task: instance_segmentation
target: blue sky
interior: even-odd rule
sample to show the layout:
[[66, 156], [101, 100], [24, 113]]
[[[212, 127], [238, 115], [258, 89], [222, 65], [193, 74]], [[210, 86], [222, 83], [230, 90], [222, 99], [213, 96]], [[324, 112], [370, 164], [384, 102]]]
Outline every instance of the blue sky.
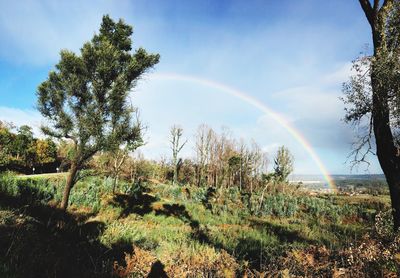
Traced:
[[[350, 166], [346, 162], [354, 136], [353, 129], [340, 121], [344, 114], [343, 105], [340, 100], [342, 82], [346, 81], [350, 71], [351, 62], [370, 42], [369, 28], [357, 0], [339, 0], [331, 1], [309, 0], [218, 1], [214, 0], [182, 1], [10, 1], [0, 0], [0, 32], [2, 40], [0, 47], [0, 120], [12, 121], [18, 125], [27, 123], [37, 128], [42, 120], [35, 108], [37, 86], [45, 79], [49, 70], [53, 69], [59, 58], [59, 51], [64, 48], [76, 51], [98, 30], [102, 15], [108, 13], [115, 19], [122, 18], [134, 27], [134, 47], [142, 46], [151, 52], [161, 53], [161, 60], [152, 72], [183, 74], [216, 81], [237, 89], [259, 100], [286, 118], [308, 140], [331, 173], [350, 173]], [[272, 119], [242, 101], [233, 98], [215, 89], [185, 82], [159, 80], [147, 75], [132, 92], [133, 103], [139, 107], [143, 121], [148, 127], [146, 137], [148, 144], [142, 150], [145, 156], [156, 159], [169, 154], [167, 139], [169, 127], [174, 124], [181, 125], [189, 142], [183, 151], [183, 156], [191, 156], [194, 132], [199, 124], [206, 123], [217, 130], [228, 126], [236, 138], [253, 139], [272, 157], [277, 146], [284, 144], [296, 155], [295, 172], [301, 174], [318, 174], [319, 170], [302, 146], [283, 128]], [[375, 158], [371, 157], [370, 173], [381, 173]], [[355, 173], [364, 173], [366, 167], [360, 167]]]

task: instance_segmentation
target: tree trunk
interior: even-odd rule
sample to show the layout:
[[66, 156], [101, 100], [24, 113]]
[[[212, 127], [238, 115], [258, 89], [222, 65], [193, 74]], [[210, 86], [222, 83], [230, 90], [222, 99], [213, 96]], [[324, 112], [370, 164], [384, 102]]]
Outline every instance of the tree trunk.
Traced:
[[177, 166], [178, 168], [177, 162], [178, 164], [177, 159], [177, 157], [175, 153], [173, 155], [173, 168], [174, 166], [173, 173], [173, 179], [172, 184], [175, 185], [177, 180]]
[[64, 190], [63, 197], [61, 205], [61, 209], [65, 211], [66, 210], [68, 206], [68, 202], [70, 194], [70, 192], [75, 182], [76, 175], [78, 170], [77, 164], [74, 162], [73, 162], [69, 171], [66, 183]]
[[175, 185], [177, 181], [177, 165], [174, 166], [173, 179], [173, 185]]
[[265, 191], [266, 191], [268, 187], [268, 183], [267, 183], [264, 188], [261, 195], [259, 205], [257, 212], [257, 215], [260, 210], [261, 212], [263, 201], [264, 201], [264, 197]]
[[112, 193], [115, 194], [115, 190], [118, 185], [118, 175], [115, 175], [113, 181], [113, 186]]
[[199, 187], [201, 186], [202, 172], [202, 167], [200, 166], [198, 166], [197, 173], [198, 171], [197, 178], [197, 186]]
[[394, 230], [397, 231], [400, 227], [400, 178], [398, 174], [397, 173], [396, 177], [391, 177], [390, 181], [389, 182], [389, 177], [387, 177], [387, 181], [388, 181], [391, 199], [391, 202], [393, 211], [392, 211], [394, 223]]
[[388, 96], [388, 89], [383, 82], [375, 65], [381, 59], [380, 55], [385, 55], [382, 50], [386, 47], [384, 38], [385, 30], [385, 22], [387, 13], [386, 9], [392, 1], [386, 0], [379, 10], [379, 1], [374, 1], [374, 6], [367, 0], [359, 0], [362, 8], [371, 27], [374, 51], [374, 60], [372, 64], [371, 71], [372, 101], [372, 115], [373, 129], [376, 143], [377, 155], [380, 165], [385, 175], [389, 188], [393, 212], [394, 229], [398, 230], [400, 226], [400, 161], [390, 125], [390, 110]]
[[[385, 175], [389, 188], [393, 212], [394, 228], [396, 231], [400, 226], [400, 161], [397, 155], [397, 149], [394, 143], [393, 137], [389, 123], [389, 110], [387, 100], [382, 102], [381, 96], [374, 92], [373, 101], [373, 105], [374, 109], [373, 114], [374, 132], [376, 143], [378, 160]], [[372, 85], [376, 82], [372, 81]]]

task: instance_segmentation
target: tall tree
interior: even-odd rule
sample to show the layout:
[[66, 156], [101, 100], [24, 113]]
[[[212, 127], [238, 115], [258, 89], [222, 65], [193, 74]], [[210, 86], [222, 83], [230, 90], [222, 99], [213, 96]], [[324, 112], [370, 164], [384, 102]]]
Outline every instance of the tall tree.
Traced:
[[9, 165], [11, 158], [13, 147], [13, 143], [15, 140], [15, 136], [16, 135], [11, 132], [12, 127], [11, 124], [4, 122], [0, 121], [0, 168], [5, 168]]
[[36, 152], [34, 147], [36, 143], [33, 134], [31, 127], [27, 126], [28, 125], [24, 125], [18, 128], [18, 133], [17, 133], [13, 142], [12, 152], [14, 156], [17, 161], [21, 161], [24, 166], [28, 167], [32, 167], [35, 161]]
[[290, 152], [285, 146], [281, 146], [278, 150], [274, 160], [275, 164], [274, 169], [276, 178], [280, 181], [282, 181], [286, 182], [288, 177], [293, 170], [293, 160], [294, 160], [293, 156]]
[[121, 144], [139, 140], [140, 135], [132, 118], [133, 109], [129, 102], [129, 93], [141, 75], [156, 64], [159, 60], [159, 55], [148, 54], [142, 47], [132, 53], [132, 27], [120, 20], [116, 23], [107, 15], [103, 17], [99, 33], [83, 45], [79, 55], [67, 50], [61, 50], [60, 61], [56, 66], [56, 70], [50, 72], [47, 80], [40, 84], [37, 91], [38, 99], [38, 109], [50, 124], [42, 128], [44, 133], [53, 137], [72, 141], [73, 147], [71, 158], [71, 163], [61, 205], [62, 210], [67, 208], [70, 192], [77, 179], [77, 173], [90, 158], [98, 151], [103, 150], [107, 151], [118, 149]]
[[[394, 220], [394, 228], [398, 229], [400, 225], [400, 138], [400, 39], [400, 0], [395, 0], [358, 0], [371, 28], [373, 45], [373, 52], [371, 56], [363, 57], [355, 61], [354, 66], [356, 74], [352, 76], [349, 82], [344, 85], [344, 100], [347, 105], [345, 120], [358, 125], [367, 122], [367, 131], [365, 136], [361, 136], [355, 148], [355, 162], [364, 161], [367, 154], [371, 152], [375, 153], [376, 145], [376, 154], [389, 186]], [[370, 141], [375, 137], [375, 145]]]
[[42, 168], [44, 164], [51, 163], [55, 162], [57, 158], [57, 147], [55, 143], [52, 140], [48, 139], [43, 140], [39, 139], [36, 139], [34, 146], [35, 160], [36, 164], [37, 162]]
[[24, 126], [19, 127], [18, 132], [15, 139], [13, 151], [14, 151], [17, 158], [17, 159], [22, 158], [26, 158], [26, 153], [28, 150], [34, 139], [33, 136], [32, 128], [26, 125], [22, 125]]
[[204, 181], [204, 174], [206, 167], [206, 165], [209, 161], [210, 147], [213, 135], [213, 132], [211, 128], [204, 124], [203, 124], [198, 127], [195, 137], [196, 167], [196, 172], [197, 186], [203, 185]]
[[179, 162], [178, 157], [179, 152], [180, 152], [186, 143], [188, 141], [181, 142], [183, 133], [183, 129], [180, 127], [175, 125], [171, 127], [170, 132], [170, 141], [171, 145], [170, 145], [172, 152], [172, 162], [174, 170], [173, 175], [173, 184], [177, 183]]

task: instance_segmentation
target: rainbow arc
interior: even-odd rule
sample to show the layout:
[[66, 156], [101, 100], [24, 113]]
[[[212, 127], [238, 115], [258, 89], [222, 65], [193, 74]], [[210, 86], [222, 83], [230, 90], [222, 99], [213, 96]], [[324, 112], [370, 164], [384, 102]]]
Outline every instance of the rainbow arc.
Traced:
[[183, 82], [188, 82], [212, 88], [239, 99], [256, 108], [260, 111], [271, 117], [283, 127], [306, 151], [308, 153], [319, 169], [321, 173], [331, 189], [338, 191], [332, 178], [321, 160], [310, 144], [304, 136], [282, 116], [260, 101], [244, 92], [219, 82], [214, 81], [193, 76], [174, 73], [154, 73], [148, 77], [160, 80], [171, 80]]

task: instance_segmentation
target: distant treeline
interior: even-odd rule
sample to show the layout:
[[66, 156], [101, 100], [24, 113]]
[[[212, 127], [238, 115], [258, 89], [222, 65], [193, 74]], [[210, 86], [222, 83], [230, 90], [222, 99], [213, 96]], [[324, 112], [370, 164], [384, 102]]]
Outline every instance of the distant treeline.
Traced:
[[60, 165], [62, 159], [58, 157], [58, 147], [56, 143], [49, 138], [43, 139], [35, 138], [31, 127], [24, 125], [18, 128], [9, 123], [0, 122], [0, 171], [7, 171], [5, 170], [28, 174], [35, 173], [56, 172], [56, 170]]
[[[145, 159], [136, 148], [141, 146], [130, 148], [124, 145], [116, 151], [99, 152], [84, 165], [84, 169], [92, 171], [97, 175], [102, 175], [112, 177], [117, 185], [119, 179], [134, 182], [139, 180], [154, 179], [164, 182], [228, 188], [237, 187], [241, 190], [250, 192], [264, 188], [267, 183], [273, 180], [281, 182], [286, 182], [288, 176], [293, 169], [293, 158], [288, 149], [282, 145], [273, 159], [274, 163], [273, 171], [268, 174], [267, 167], [269, 160], [267, 155], [258, 144], [253, 141], [248, 145], [242, 140], [235, 140], [227, 130], [220, 133], [205, 125], [200, 125], [194, 137], [194, 157], [190, 159], [181, 159], [172, 142], [180, 141], [176, 136], [182, 137], [182, 129], [178, 128], [179, 133], [170, 133], [171, 149], [171, 158], [164, 157], [157, 161]], [[0, 171], [8, 170], [25, 174], [67, 171], [71, 163], [70, 158], [74, 150], [73, 143], [67, 140], [58, 140], [35, 138], [31, 127], [25, 125], [16, 127], [9, 123], [0, 122]], [[177, 131], [177, 127], [171, 127], [171, 131]], [[184, 146], [186, 142], [180, 144], [180, 149]]]
[[356, 191], [369, 194], [376, 195], [389, 194], [388, 186], [386, 180], [383, 175], [358, 175], [353, 177], [349, 176], [345, 178], [335, 179], [335, 183], [340, 190], [345, 191]]
[[224, 188], [237, 187], [242, 191], [252, 192], [264, 188], [267, 183], [273, 180], [281, 182], [286, 182], [288, 176], [293, 169], [293, 157], [287, 148], [281, 146], [273, 159], [274, 163], [273, 171], [269, 173], [267, 169], [269, 160], [267, 155], [255, 141], [247, 143], [242, 140], [235, 140], [227, 130], [219, 133], [204, 124], [199, 126], [194, 137], [194, 157], [183, 159], [179, 157], [179, 151], [187, 141], [182, 138], [183, 130], [174, 125], [171, 129], [170, 138], [171, 157], [162, 157], [159, 161], [145, 159], [139, 152], [127, 154], [127, 150], [123, 148], [116, 152], [106, 152], [98, 153], [90, 162], [90, 168], [104, 174], [116, 178], [116, 183], [119, 178], [135, 182], [139, 179], [155, 179], [161, 182], [169, 182], [177, 184], [186, 184], [200, 186], [211, 186], [215, 188]]

